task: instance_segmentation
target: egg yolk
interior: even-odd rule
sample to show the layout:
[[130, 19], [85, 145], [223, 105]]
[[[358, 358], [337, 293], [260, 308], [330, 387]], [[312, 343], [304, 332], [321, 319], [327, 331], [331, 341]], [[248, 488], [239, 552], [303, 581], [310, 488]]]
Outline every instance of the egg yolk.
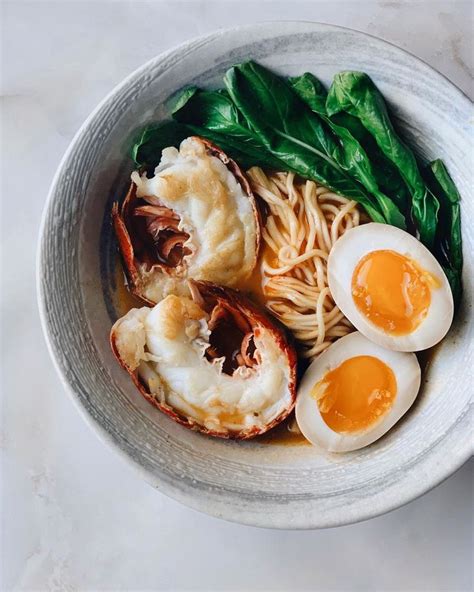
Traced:
[[393, 335], [405, 335], [413, 332], [425, 318], [429, 309], [431, 301], [431, 295], [430, 286], [436, 287], [436, 279], [427, 272], [419, 268], [413, 260], [398, 253], [390, 250], [379, 250], [370, 252], [359, 261], [352, 276], [352, 296], [355, 304], [361, 313], [374, 324], [386, 332]]
[[354, 433], [366, 430], [374, 425], [389, 411], [393, 404], [397, 393], [397, 385], [395, 376], [391, 368], [378, 358], [371, 356], [364, 355], [350, 358], [346, 360], [337, 367], [326, 373], [320, 381], [313, 387], [311, 395], [317, 402], [320, 413], [326, 424], [334, 431], [341, 433]]

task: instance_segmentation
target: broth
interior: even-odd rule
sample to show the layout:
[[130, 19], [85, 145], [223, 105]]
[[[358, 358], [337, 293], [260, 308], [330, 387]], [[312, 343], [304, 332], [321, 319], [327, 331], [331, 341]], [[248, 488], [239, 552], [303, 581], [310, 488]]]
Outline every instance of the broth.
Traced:
[[311, 443], [298, 431], [290, 431], [290, 427], [294, 420], [294, 411], [289, 417], [277, 426], [268, 432], [254, 439], [258, 443], [267, 445], [294, 446], [311, 446]]

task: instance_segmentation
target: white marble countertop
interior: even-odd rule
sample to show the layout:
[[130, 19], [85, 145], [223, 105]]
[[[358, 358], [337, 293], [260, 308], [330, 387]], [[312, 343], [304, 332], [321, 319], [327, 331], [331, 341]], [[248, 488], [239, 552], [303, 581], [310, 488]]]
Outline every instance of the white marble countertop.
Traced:
[[262, 530], [226, 523], [192, 511], [158, 493], [143, 482], [87, 428], [61, 386], [43, 343], [36, 305], [35, 284], [35, 253], [39, 220], [50, 181], [61, 156], [82, 121], [102, 97], [127, 74], [154, 55], [186, 39], [221, 27], [261, 20], [289, 19], [318, 20], [356, 28], [383, 37], [405, 48], [432, 64], [472, 97], [471, 1], [382, 2], [214, 1], [168, 2], [3, 2], [2, 69], [2, 331], [2, 514], [1, 589], [55, 591], [96, 590], [192, 590], [213, 591], [262, 590], [465, 591], [472, 589], [472, 463], [468, 463], [444, 484], [406, 507], [365, 523], [325, 531], [299, 532]]

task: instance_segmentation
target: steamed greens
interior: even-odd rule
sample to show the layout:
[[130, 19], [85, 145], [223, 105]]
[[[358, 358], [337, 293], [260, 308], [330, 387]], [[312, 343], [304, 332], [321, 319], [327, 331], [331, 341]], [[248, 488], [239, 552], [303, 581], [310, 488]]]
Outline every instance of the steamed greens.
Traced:
[[266, 69], [252, 62], [248, 62], [229, 69], [224, 78], [226, 88], [233, 101], [269, 152], [287, 165], [287, 169], [296, 171], [306, 178], [313, 179], [362, 204], [372, 219], [381, 222], [386, 221], [382, 213], [373, 200], [359, 183], [344, 170], [341, 146], [321, 119], [311, 112], [290, 87], [287, 82]]
[[299, 77], [294, 78], [289, 81], [293, 89], [298, 95], [310, 108], [314, 113], [318, 114], [340, 141], [340, 159], [342, 167], [350, 174], [357, 179], [374, 198], [379, 209], [383, 214], [387, 223], [406, 230], [406, 225], [404, 216], [394, 201], [380, 190], [370, 160], [362, 146], [349, 129], [328, 118], [326, 107], [327, 94], [321, 82], [310, 73], [306, 73]]
[[443, 162], [439, 159], [430, 163], [425, 173], [429, 187], [440, 203], [439, 218], [436, 240], [436, 256], [440, 261], [451, 285], [455, 302], [459, 302], [462, 291], [461, 278], [463, 262], [460, 208], [460, 195]]
[[[288, 79], [293, 88], [312, 110], [325, 119], [342, 142], [344, 150], [353, 151], [355, 160], [368, 158], [372, 169], [372, 174], [381, 192], [394, 201], [397, 207], [403, 214], [407, 214], [410, 198], [407, 188], [398, 171], [380, 149], [374, 139], [357, 118], [345, 112], [339, 112], [331, 117], [327, 116], [326, 102], [328, 93], [320, 81], [313, 74], [306, 73], [301, 76]], [[345, 141], [350, 143], [349, 147], [344, 146]], [[368, 167], [367, 162], [363, 163], [364, 168]], [[358, 166], [356, 161], [354, 167]]]
[[183, 90], [172, 106], [173, 121], [147, 127], [132, 148], [132, 155], [137, 165], [150, 171], [159, 163], [162, 149], [168, 146], [177, 146], [188, 135], [198, 135], [213, 142], [245, 169], [257, 166], [266, 169], [289, 171], [322, 184], [362, 205], [372, 220], [411, 230], [436, 256], [444, 268], [456, 301], [461, 293], [462, 247], [460, 225], [459, 194], [443, 163], [437, 159], [422, 171], [413, 152], [400, 137], [391, 120], [383, 97], [368, 75], [358, 72], [342, 72], [336, 75], [328, 92], [316, 77], [309, 73], [287, 80], [254, 62], [250, 61], [231, 67], [224, 76], [225, 89], [213, 91], [190, 87]]
[[137, 165], [152, 171], [160, 161], [162, 150], [168, 146], [178, 146], [183, 139], [191, 135], [197, 135], [212, 141], [244, 168], [255, 166], [275, 169], [284, 168], [284, 164], [269, 154], [257, 137], [248, 127], [226, 93], [221, 91], [202, 91], [193, 86], [183, 92], [174, 103], [173, 110], [174, 120], [146, 128], [132, 148], [132, 157]]
[[411, 193], [412, 201], [412, 215], [422, 242], [430, 249], [434, 248], [439, 202], [426, 186], [413, 153], [397, 134], [389, 117], [384, 99], [368, 75], [358, 72], [341, 72], [335, 76], [329, 91], [327, 102], [327, 112], [331, 115], [344, 111], [358, 118], [366, 129], [375, 139], [379, 147], [398, 169]]
[[157, 166], [161, 158], [162, 150], [167, 147], [179, 145], [189, 134], [189, 130], [174, 121], [150, 126], [144, 129], [132, 147], [131, 155], [136, 164], [151, 171]]
[[273, 169], [284, 168], [284, 164], [268, 152], [258, 137], [251, 129], [226, 92], [222, 91], [203, 91], [193, 87], [180, 96], [172, 111], [174, 119], [187, 127], [191, 133], [202, 136], [215, 143], [243, 167], [259, 166]]

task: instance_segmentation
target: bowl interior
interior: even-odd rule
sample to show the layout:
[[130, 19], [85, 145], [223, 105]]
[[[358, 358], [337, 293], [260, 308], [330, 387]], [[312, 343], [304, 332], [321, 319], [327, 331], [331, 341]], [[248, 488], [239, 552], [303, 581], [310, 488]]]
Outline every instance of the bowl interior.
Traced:
[[[167, 118], [167, 100], [184, 85], [219, 87], [227, 67], [251, 57], [287, 76], [311, 71], [329, 85], [333, 75], [342, 69], [358, 69], [369, 73], [385, 95], [403, 133], [417, 148], [423, 158], [443, 157], [463, 197], [464, 253], [471, 253], [472, 239], [467, 223], [471, 211], [469, 122], [470, 103], [454, 86], [426, 65], [392, 45], [354, 31], [310, 23], [266, 23], [216, 34], [191, 42], [153, 60], [131, 76], [102, 103], [84, 125], [63, 160], [54, 182], [44, 219], [39, 270], [43, 317], [53, 357], [73, 396], [95, 430], [121, 450], [153, 485], [187, 504], [214, 515], [251, 524], [280, 527], [316, 527], [340, 524], [376, 515], [421, 494], [456, 469], [469, 455], [468, 376], [470, 302], [465, 298], [448, 337], [436, 351], [427, 370], [420, 395], [411, 411], [388, 435], [366, 449], [346, 455], [323, 455], [310, 446], [287, 446], [254, 442], [236, 443], [209, 438], [182, 428], [145, 402], [113, 358], [108, 341], [110, 327], [125, 305], [119, 289], [121, 275], [110, 220], [111, 203], [125, 194], [133, 164], [127, 154], [135, 134], [145, 123]], [[471, 293], [471, 262], [466, 260], [465, 294]]]

